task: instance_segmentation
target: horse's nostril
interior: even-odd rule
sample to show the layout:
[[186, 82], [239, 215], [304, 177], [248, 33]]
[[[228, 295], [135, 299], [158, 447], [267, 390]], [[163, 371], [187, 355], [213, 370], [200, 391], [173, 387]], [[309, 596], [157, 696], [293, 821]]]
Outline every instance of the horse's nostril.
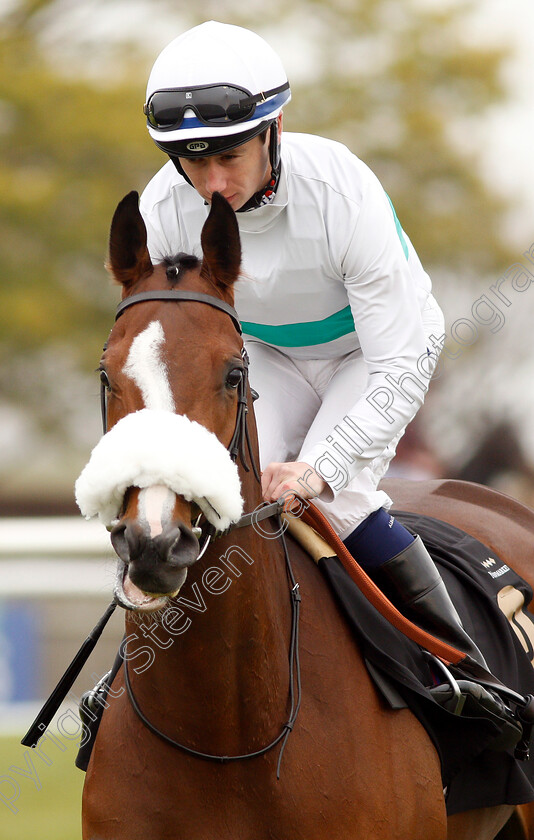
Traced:
[[126, 538], [126, 526], [122, 523], [114, 526], [111, 531], [111, 542], [115, 551], [122, 561], [128, 563], [130, 558], [130, 554], [128, 542]]
[[146, 537], [141, 529], [136, 523], [128, 522], [120, 522], [111, 530], [111, 542], [118, 556], [126, 563], [128, 563], [142, 552], [143, 548], [146, 543]]
[[168, 544], [167, 560], [175, 566], [180, 568], [184, 568], [193, 564], [197, 559], [199, 552], [199, 543], [197, 539], [190, 528], [183, 526], [178, 529], [179, 532], [174, 540]]

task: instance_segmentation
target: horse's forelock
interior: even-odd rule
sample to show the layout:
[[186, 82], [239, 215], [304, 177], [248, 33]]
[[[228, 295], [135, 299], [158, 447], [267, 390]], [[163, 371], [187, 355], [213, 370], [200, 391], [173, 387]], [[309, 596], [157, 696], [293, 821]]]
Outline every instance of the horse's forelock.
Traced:
[[200, 259], [195, 256], [181, 252], [176, 255], [167, 257], [163, 260], [166, 267], [166, 271], [167, 277], [172, 284], [179, 282], [181, 278], [186, 271], [198, 269], [201, 263]]

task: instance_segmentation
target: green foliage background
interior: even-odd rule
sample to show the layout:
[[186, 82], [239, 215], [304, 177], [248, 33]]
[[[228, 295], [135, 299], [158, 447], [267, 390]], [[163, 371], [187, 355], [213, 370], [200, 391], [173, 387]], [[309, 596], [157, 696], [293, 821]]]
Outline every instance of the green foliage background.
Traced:
[[32, 754], [33, 768], [41, 788], [37, 789], [35, 781], [16, 773], [9, 773], [8, 768], [14, 766], [28, 772], [24, 757], [25, 749], [21, 746], [19, 737], [0, 737], [0, 765], [2, 772], [19, 784], [20, 794], [14, 802], [15, 790], [10, 784], [3, 783], [2, 794], [9, 801], [16, 814], [1, 801], [0, 840], [79, 840], [81, 833], [80, 803], [85, 774], [75, 768], [76, 748], [74, 744], [63, 744], [63, 752], [47, 743], [48, 750], [43, 744], [44, 751], [51, 763], [48, 767], [36, 754]]
[[[20, 0], [3, 19], [0, 43], [0, 424], [4, 410], [13, 422], [25, 416], [36, 457], [22, 460], [8, 442], [9, 457], [0, 460], [0, 476], [14, 494], [27, 492], [30, 485], [49, 484], [51, 470], [55, 475], [54, 492], [67, 492], [98, 431], [96, 378], [90, 378], [110, 326], [117, 295], [103, 269], [110, 218], [119, 199], [132, 188], [140, 190], [165, 159], [148, 139], [141, 110], [147, 73], [160, 47], [140, 38], [110, 45], [87, 38], [73, 28], [68, 38], [43, 38], [59, 21], [66, 25], [77, 4], [68, 1]], [[203, 0], [187, 12], [164, 0], [152, 0], [150, 14], [167, 25], [169, 37], [210, 17], [255, 28], [288, 60], [298, 39], [308, 56], [308, 73], [297, 73], [285, 119], [286, 129], [323, 134], [343, 141], [375, 170], [394, 202], [399, 217], [439, 289], [440, 275], [477, 287], [486, 276], [497, 276], [513, 259], [500, 234], [500, 222], [506, 207], [481, 178], [476, 155], [459, 142], [482, 121], [486, 110], [504, 97], [500, 73], [508, 49], [483, 47], [467, 38], [465, 22], [477, 3], [462, 0], [438, 6], [410, 0], [402, 4], [388, 0], [295, 0], [293, 4]], [[87, 2], [97, 16], [116, 7], [128, 16], [129, 5], [116, 0]], [[87, 72], [100, 64], [112, 72]]]

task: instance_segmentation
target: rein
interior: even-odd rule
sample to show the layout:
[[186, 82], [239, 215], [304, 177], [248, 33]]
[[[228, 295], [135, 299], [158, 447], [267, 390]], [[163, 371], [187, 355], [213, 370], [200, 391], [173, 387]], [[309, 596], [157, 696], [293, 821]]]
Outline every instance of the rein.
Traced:
[[[277, 778], [279, 778], [282, 755], [289, 736], [295, 725], [301, 701], [301, 684], [298, 640], [301, 596], [293, 572], [280, 518], [278, 518], [280, 538], [282, 542], [290, 588], [292, 617], [289, 653], [289, 690], [290, 710], [289, 717], [278, 736], [261, 749], [238, 755], [218, 755], [200, 751], [176, 741], [155, 727], [144, 715], [133, 693], [129, 677], [126, 658], [123, 660], [125, 680], [128, 696], [134, 710], [145, 727], [166, 743], [194, 757], [213, 762], [224, 763], [250, 759], [263, 755], [281, 743], [277, 766]], [[518, 715], [525, 725], [532, 726], [534, 715], [531, 696], [524, 698], [504, 686], [490, 674], [471, 662], [461, 652], [420, 630], [394, 609], [383, 612], [383, 597], [340, 542], [336, 544], [341, 562], [369, 599], [392, 624], [443, 661], [477, 669], [471, 676], [478, 682], [503, 694], [523, 709]], [[91, 652], [117, 605], [113, 602], [78, 652], [21, 742], [25, 746], [36, 747]], [[260, 480], [251, 445], [247, 424], [248, 355], [242, 348], [243, 374], [238, 389], [238, 400], [235, 429], [228, 450], [234, 463], [240, 456], [244, 470], [250, 471], [246, 458], [247, 448], [255, 478]], [[116, 319], [131, 305], [150, 300], [195, 301], [215, 307], [230, 316], [238, 332], [242, 332], [236, 311], [223, 301], [208, 295], [187, 291], [163, 290], [159, 292], [144, 292], [125, 299], [117, 308]], [[246, 527], [264, 519], [279, 514], [282, 506], [277, 502], [244, 515], [231, 528]], [[313, 509], [303, 511], [303, 518], [325, 535], [338, 539], [332, 529], [319, 512]], [[104, 435], [107, 430], [106, 382], [102, 382], [101, 400]], [[204, 552], [216, 529], [208, 523]]]

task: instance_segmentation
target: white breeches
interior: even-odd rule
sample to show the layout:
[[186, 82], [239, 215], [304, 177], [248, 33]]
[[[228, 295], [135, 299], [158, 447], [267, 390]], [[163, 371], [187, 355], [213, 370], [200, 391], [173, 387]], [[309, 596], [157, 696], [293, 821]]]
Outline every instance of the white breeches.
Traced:
[[[367, 367], [360, 349], [340, 358], [316, 360], [296, 360], [272, 347], [253, 341], [247, 341], [247, 349], [250, 359], [250, 383], [260, 396], [255, 405], [260, 447], [260, 460], [262, 469], [271, 462], [300, 461], [300, 454], [325, 438], [339, 421], [355, 404], [367, 386]], [[326, 516], [339, 536], [343, 539], [370, 514], [381, 507], [389, 508], [392, 502], [385, 492], [376, 488], [385, 473], [403, 433], [404, 428], [395, 437], [383, 452], [346, 485], [330, 503], [315, 499], [314, 503]], [[443, 334], [443, 320], [439, 309], [432, 306], [425, 309], [424, 318], [427, 335], [433, 334], [438, 340]]]

